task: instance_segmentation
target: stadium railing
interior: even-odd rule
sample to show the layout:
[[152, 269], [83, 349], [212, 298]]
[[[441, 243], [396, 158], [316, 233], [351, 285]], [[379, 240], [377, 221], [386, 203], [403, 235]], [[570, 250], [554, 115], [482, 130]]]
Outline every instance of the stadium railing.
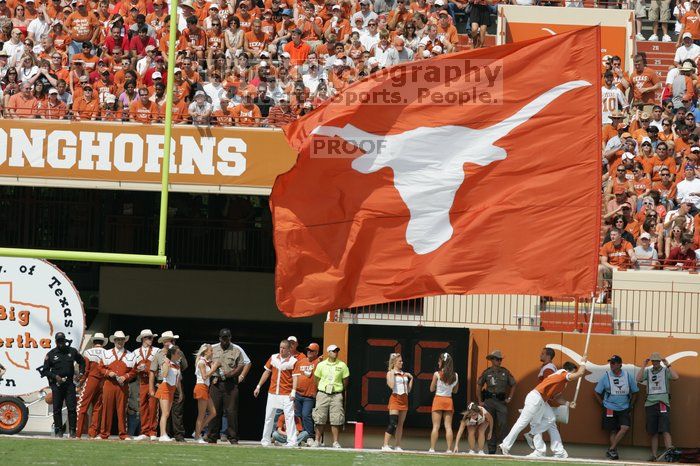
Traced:
[[[358, 324], [380, 324], [443, 327], [463, 327], [511, 330], [543, 330], [581, 332], [586, 332], [591, 308], [591, 298], [533, 296], [529, 295], [443, 295], [340, 310], [330, 313], [330, 320]], [[612, 289], [603, 302], [599, 304], [594, 297], [595, 312], [592, 329], [596, 333], [624, 335], [642, 335], [692, 337], [700, 336], [700, 291], [655, 290], [651, 289]]]

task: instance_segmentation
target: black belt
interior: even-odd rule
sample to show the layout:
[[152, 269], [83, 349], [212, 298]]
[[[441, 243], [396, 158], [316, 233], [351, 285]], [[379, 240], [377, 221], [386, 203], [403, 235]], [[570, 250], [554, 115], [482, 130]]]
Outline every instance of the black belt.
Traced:
[[329, 395], [337, 394], [341, 394], [343, 392], [341, 391], [334, 391], [328, 392], [323, 390], [319, 390], [323, 393]]

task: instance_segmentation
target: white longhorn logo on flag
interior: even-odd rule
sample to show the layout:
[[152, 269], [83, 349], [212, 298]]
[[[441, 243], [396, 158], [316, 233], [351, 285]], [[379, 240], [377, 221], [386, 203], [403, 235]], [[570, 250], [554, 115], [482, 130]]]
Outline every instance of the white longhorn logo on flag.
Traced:
[[565, 82], [541, 94], [510, 117], [487, 128], [475, 129], [463, 126], [419, 127], [402, 133], [382, 136], [369, 133], [349, 124], [343, 127], [321, 126], [315, 128], [311, 134], [340, 138], [361, 149], [374, 148], [352, 161], [352, 169], [364, 174], [373, 173], [387, 166], [393, 170], [394, 186], [411, 213], [405, 238], [417, 254], [425, 254], [435, 251], [452, 237], [453, 229], [450, 223], [449, 214], [455, 195], [465, 178], [464, 163], [471, 163], [484, 166], [506, 158], [508, 152], [494, 144], [538, 113], [547, 105], [563, 94], [571, 90], [592, 85], [585, 80]]

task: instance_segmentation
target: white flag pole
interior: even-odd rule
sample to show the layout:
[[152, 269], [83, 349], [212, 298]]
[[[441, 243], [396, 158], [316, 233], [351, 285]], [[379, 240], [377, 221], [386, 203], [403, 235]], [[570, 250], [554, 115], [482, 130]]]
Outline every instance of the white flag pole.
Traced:
[[[588, 351], [591, 334], [596, 301], [593, 294], [591, 294], [591, 304], [589, 318], [589, 322], [585, 344], [583, 356], [586, 361], [588, 360]], [[574, 406], [577, 400], [580, 389], [581, 384], [583, 377], [578, 379], [576, 389], [573, 400]], [[580, 360], [575, 362], [580, 363]]]

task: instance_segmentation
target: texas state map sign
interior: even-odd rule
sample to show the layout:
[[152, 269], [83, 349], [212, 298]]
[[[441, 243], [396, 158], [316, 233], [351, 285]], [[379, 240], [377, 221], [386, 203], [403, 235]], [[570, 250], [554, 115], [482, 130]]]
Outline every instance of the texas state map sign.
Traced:
[[0, 257], [0, 363], [7, 369], [0, 383], [0, 395], [18, 396], [28, 394], [47, 387], [47, 380], [41, 376], [37, 369], [43, 364], [45, 356], [54, 345], [54, 337], [57, 332], [63, 332], [71, 346], [80, 349], [85, 327], [85, 319], [83, 305], [78, 293], [70, 279], [60, 270], [52, 264], [43, 260], [18, 258]]

